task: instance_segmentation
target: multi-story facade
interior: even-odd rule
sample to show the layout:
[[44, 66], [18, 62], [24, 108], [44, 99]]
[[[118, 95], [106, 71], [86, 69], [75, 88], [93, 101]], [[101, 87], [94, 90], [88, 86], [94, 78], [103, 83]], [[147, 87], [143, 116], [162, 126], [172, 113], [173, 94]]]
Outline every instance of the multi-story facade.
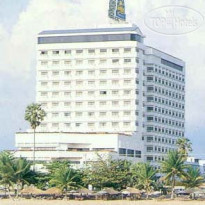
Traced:
[[[64, 158], [78, 162], [82, 162], [86, 153], [92, 154], [97, 151], [109, 153], [116, 158], [125, 158], [134, 161], [146, 161], [159, 162], [169, 149], [174, 149], [177, 137], [184, 136], [184, 128], [185, 68], [183, 61], [155, 49], [148, 47], [144, 44], [144, 36], [137, 26], [128, 24], [112, 25], [102, 28], [55, 31], [43, 31], [38, 35], [37, 58], [37, 88], [36, 101], [41, 104], [47, 114], [46, 118], [38, 129], [36, 144], [36, 158], [44, 160], [59, 158]], [[17, 155], [32, 158], [32, 135], [28, 132], [16, 134], [16, 145], [18, 149]], [[92, 161], [92, 156], [88, 159]]]

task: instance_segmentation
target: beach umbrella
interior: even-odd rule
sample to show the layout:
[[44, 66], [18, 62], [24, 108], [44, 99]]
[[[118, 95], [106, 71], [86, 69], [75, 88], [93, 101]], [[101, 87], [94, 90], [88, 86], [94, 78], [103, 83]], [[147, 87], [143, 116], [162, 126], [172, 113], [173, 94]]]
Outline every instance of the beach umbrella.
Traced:
[[44, 193], [50, 195], [61, 195], [62, 193], [62, 192], [59, 188], [53, 187], [51, 188], [46, 190]]

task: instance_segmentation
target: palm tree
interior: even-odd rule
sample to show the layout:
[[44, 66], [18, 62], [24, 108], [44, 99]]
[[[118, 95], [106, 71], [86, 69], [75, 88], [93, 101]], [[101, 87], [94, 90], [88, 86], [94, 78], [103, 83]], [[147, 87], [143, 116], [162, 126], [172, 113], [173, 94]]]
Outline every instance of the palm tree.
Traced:
[[176, 143], [178, 147], [178, 151], [183, 155], [185, 159], [187, 159], [188, 153], [192, 151], [192, 144], [188, 138], [182, 137], [178, 139]]
[[36, 104], [34, 103], [28, 106], [27, 107], [25, 113], [25, 120], [29, 122], [31, 127], [34, 131], [34, 138], [33, 142], [34, 140], [33, 149], [33, 169], [35, 172], [35, 137], [36, 129], [41, 123], [44, 119], [44, 118], [46, 115], [45, 111], [42, 109], [40, 104]]
[[156, 175], [157, 171], [155, 170], [154, 169], [150, 164], [146, 163], [144, 165], [143, 163], [138, 172], [139, 185], [138, 183], [138, 185], [142, 187], [144, 190], [145, 188], [146, 194], [146, 199], [148, 199], [150, 191], [151, 191], [156, 179]]
[[187, 188], [193, 188], [198, 187], [203, 183], [204, 179], [205, 178], [201, 176], [199, 168], [195, 168], [191, 166], [188, 166], [186, 173], [187, 174], [183, 176], [182, 179], [183, 179], [182, 182]]
[[161, 171], [161, 172], [165, 174], [165, 175], [162, 179], [168, 182], [171, 182], [171, 199], [175, 198], [174, 197], [174, 189], [177, 177], [179, 178], [180, 177], [184, 175], [185, 175], [185, 168], [188, 167], [184, 164], [185, 160], [183, 156], [176, 150], [172, 150], [174, 151], [170, 151], [167, 156], [167, 160], [166, 158], [165, 161], [162, 162]]
[[63, 191], [65, 190], [66, 191], [78, 188], [78, 187], [82, 187], [77, 183], [79, 175], [71, 168], [67, 166], [60, 166], [58, 170], [57, 168], [54, 174], [53, 172], [50, 177], [51, 178], [50, 181], [49, 181], [52, 186], [55, 186], [59, 188]]
[[20, 189], [22, 188], [24, 184], [28, 184], [31, 182], [33, 182], [33, 178], [34, 174], [30, 169], [31, 165], [26, 159], [18, 158], [20, 159], [15, 159], [10, 153], [6, 152], [2, 152], [0, 155], [0, 184], [4, 185], [4, 186], [10, 193], [10, 187], [14, 187], [16, 184], [17, 190], [17, 197], [19, 192], [19, 187]]

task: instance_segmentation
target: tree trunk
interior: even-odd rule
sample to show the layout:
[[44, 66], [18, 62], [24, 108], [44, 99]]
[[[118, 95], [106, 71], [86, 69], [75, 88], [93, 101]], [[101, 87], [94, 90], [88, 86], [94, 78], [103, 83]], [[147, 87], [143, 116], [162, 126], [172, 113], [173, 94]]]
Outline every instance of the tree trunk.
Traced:
[[146, 192], [146, 200], [148, 200], [149, 196], [149, 194], [147, 190]]
[[34, 127], [34, 136], [33, 143], [34, 141], [33, 146], [33, 170], [35, 173], [35, 145], [36, 141], [35, 136], [36, 129]]
[[172, 176], [172, 186], [171, 199], [174, 199], [174, 192], [175, 182], [175, 178], [173, 174]]

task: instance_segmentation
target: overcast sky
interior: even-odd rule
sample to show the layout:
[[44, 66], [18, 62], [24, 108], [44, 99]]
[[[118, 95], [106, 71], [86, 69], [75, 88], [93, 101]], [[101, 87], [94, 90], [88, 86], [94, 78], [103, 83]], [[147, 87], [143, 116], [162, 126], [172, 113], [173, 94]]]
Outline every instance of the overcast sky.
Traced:
[[[108, 0], [0, 0], [0, 97], [0, 150], [5, 149], [14, 149], [14, 135], [16, 131], [28, 129], [28, 125], [24, 120], [24, 111], [27, 104], [32, 103], [35, 99], [35, 72], [36, 60], [35, 62], [36, 36], [40, 31], [50, 29], [68, 29], [74, 27], [79, 27], [94, 26], [107, 23]], [[146, 37], [145, 43], [158, 49], [183, 59], [186, 63], [186, 80], [186, 137], [190, 138], [193, 142], [195, 155], [205, 155], [205, 24], [201, 25], [200, 28], [195, 31], [176, 36], [160, 34], [149, 29], [144, 23], [144, 17], [151, 10], [162, 6], [173, 5], [177, 5], [189, 7], [202, 14], [205, 14], [205, 7], [204, 0], [176, 0], [157, 0], [153, 1], [147, 0], [125, 0], [127, 16], [129, 21], [138, 25]]]

